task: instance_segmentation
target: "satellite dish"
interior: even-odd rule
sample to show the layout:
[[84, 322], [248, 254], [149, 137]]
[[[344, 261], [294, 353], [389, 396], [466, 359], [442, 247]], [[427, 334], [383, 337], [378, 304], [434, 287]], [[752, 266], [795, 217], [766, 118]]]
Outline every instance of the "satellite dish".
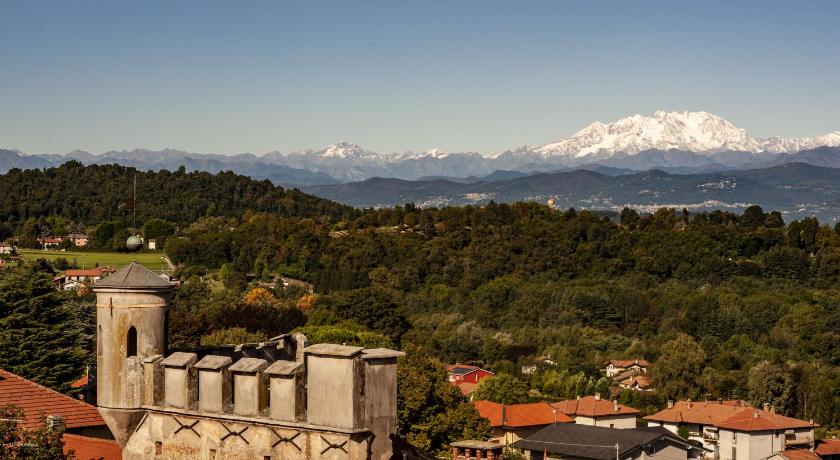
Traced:
[[142, 246], [142, 242], [141, 238], [137, 235], [133, 235], [126, 239], [126, 247], [129, 251], [133, 252], [139, 250]]

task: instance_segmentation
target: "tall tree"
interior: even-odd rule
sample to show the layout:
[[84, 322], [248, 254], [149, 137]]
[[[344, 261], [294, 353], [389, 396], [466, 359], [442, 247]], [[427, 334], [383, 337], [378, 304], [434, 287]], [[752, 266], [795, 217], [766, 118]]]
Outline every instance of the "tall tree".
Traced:
[[445, 367], [438, 361], [432, 358], [416, 346], [405, 347], [406, 356], [400, 358], [398, 366], [398, 402], [399, 434], [415, 446], [428, 452], [445, 456], [450, 442], [466, 439], [486, 439], [490, 434], [489, 422], [480, 416], [474, 406], [465, 400], [458, 389], [449, 383]]
[[54, 288], [50, 273], [43, 271], [45, 267], [35, 264], [28, 264], [0, 272], [0, 351], [0, 367], [49, 387], [66, 390], [70, 382], [79, 376], [89, 358], [85, 350], [91, 338], [78, 323], [79, 312], [75, 311], [64, 294]]
[[652, 371], [658, 391], [667, 398], [675, 399], [679, 398], [696, 397], [700, 392], [698, 377], [702, 371], [706, 358], [706, 354], [703, 349], [691, 336], [681, 333], [675, 338], [666, 342], [662, 347], [662, 354], [653, 367]]

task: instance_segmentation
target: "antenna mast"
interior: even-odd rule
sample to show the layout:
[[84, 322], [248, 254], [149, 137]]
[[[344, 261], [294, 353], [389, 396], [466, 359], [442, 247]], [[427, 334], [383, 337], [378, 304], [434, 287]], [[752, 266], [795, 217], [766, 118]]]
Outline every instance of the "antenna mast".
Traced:
[[135, 170], [133, 185], [133, 223], [132, 223], [135, 233], [137, 232], [136, 223], [136, 211], [137, 203], [136, 199], [137, 195], [137, 181], [136, 172]]

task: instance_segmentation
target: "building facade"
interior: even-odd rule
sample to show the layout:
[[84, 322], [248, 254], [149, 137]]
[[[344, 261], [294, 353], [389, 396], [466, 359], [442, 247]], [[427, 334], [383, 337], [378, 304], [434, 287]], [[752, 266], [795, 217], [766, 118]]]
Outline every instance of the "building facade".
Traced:
[[706, 458], [718, 460], [762, 460], [786, 449], [799, 448], [813, 449], [815, 440], [813, 423], [776, 414], [768, 405], [762, 410], [755, 408], [741, 400], [696, 402], [688, 401], [669, 402], [669, 408], [644, 418], [650, 427], [662, 427], [675, 434], [682, 426], [688, 431], [689, 439], [701, 443], [707, 449]]
[[122, 447], [125, 459], [349, 459], [389, 459], [392, 454], [392, 437], [397, 432], [396, 399], [396, 361], [402, 352], [327, 344], [308, 345], [302, 335], [277, 337], [261, 345], [260, 357], [179, 352], [166, 355], [166, 319], [172, 285], [135, 262], [93, 285], [97, 298], [97, 402], [101, 414]]

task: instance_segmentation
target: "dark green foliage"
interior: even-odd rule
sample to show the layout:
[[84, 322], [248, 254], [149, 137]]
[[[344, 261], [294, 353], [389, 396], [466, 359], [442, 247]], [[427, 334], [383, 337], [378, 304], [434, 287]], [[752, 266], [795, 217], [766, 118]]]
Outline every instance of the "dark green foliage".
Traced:
[[507, 373], [500, 373], [493, 376], [482, 379], [476, 387], [472, 396], [476, 400], [487, 400], [507, 405], [525, 403], [528, 399], [528, 384], [515, 376]]
[[90, 355], [92, 324], [89, 305], [78, 302], [69, 302], [65, 294], [55, 289], [51, 280], [51, 273], [38, 269], [44, 267], [37, 265], [25, 265], [0, 272], [0, 362], [0, 367], [44, 385], [66, 391], [70, 383], [81, 375]]
[[[266, 181], [258, 181], [229, 172], [214, 174], [202, 172], [137, 171], [133, 168], [114, 165], [97, 165], [83, 166], [77, 162], [69, 162], [55, 168], [28, 170], [13, 169], [0, 177], [0, 222], [26, 223], [28, 230], [17, 233], [32, 238], [34, 223], [28, 222], [30, 218], [58, 216], [71, 221], [92, 225], [115, 221], [131, 222], [133, 178], [137, 175], [137, 220], [139, 226], [151, 219], [161, 219], [186, 226], [204, 216], [236, 216], [247, 210], [270, 212], [286, 216], [327, 216], [334, 217], [351, 216], [356, 213], [350, 208], [294, 190], [285, 190]], [[98, 228], [94, 239], [99, 246], [106, 247], [103, 240], [111, 240], [106, 231], [101, 234]], [[158, 231], [165, 235], [168, 230], [156, 225], [148, 230], [159, 238]]]
[[399, 359], [398, 368], [398, 433], [415, 446], [427, 452], [442, 455], [447, 454], [448, 444], [454, 441], [469, 439], [486, 439], [490, 434], [490, 427], [488, 421], [480, 416], [472, 404], [468, 403], [457, 388], [448, 382], [445, 367], [438, 361], [429, 356], [416, 346], [409, 346], [404, 349], [406, 356]]

